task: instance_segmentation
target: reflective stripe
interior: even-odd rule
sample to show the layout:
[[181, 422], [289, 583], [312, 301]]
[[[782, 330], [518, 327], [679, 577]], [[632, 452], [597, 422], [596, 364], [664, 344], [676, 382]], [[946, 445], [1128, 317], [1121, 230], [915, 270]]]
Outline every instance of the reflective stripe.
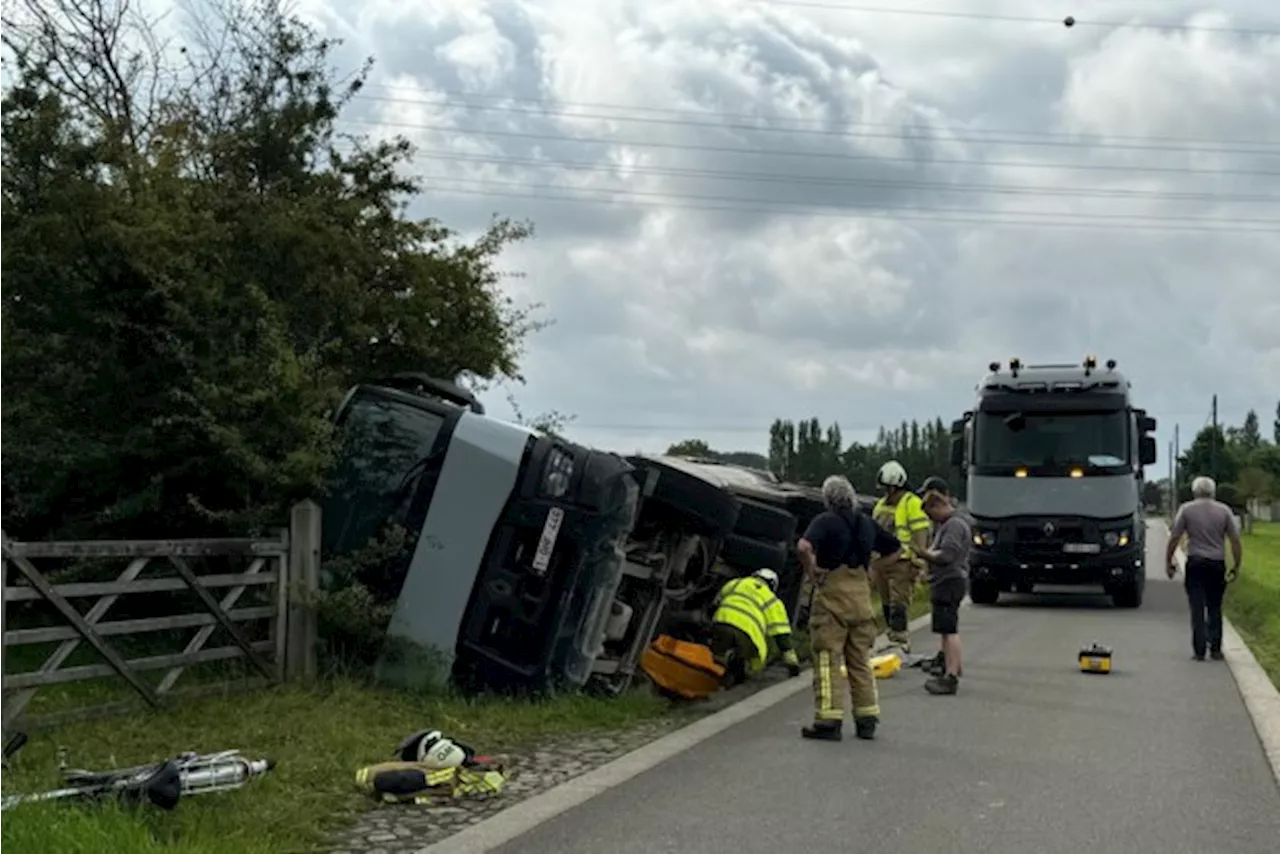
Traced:
[[722, 586], [717, 595], [713, 621], [733, 626], [748, 636], [756, 650], [757, 656], [752, 662], [752, 666], [762, 666], [768, 656], [768, 638], [791, 634], [790, 618], [785, 607], [765, 582], [755, 577], [744, 577], [731, 580]]
[[817, 655], [817, 665], [815, 669], [815, 686], [817, 690], [817, 708], [815, 714], [817, 720], [833, 720], [842, 721], [844, 717], [843, 706], [834, 703], [831, 674], [832, 670], [831, 653], [827, 651], [819, 651]]
[[853, 712], [854, 718], [877, 717], [880, 715], [880, 706], [874, 705], [855, 708]]
[[762, 634], [765, 634], [765, 626], [761, 621], [757, 610], [751, 607], [752, 603], [748, 600], [745, 606], [736, 604], [729, 601], [722, 602], [717, 611], [727, 610], [742, 615], [744, 619], [749, 620], [753, 626]]

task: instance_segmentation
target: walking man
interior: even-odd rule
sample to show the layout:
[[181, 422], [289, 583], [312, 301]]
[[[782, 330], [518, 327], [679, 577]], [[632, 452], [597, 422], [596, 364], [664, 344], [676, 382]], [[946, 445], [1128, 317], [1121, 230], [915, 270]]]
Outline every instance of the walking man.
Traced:
[[877, 562], [875, 581], [880, 598], [889, 641], [907, 654], [910, 650], [910, 635], [907, 628], [910, 608], [917, 578], [924, 566], [918, 552], [928, 546], [931, 523], [922, 507], [921, 500], [908, 486], [908, 476], [904, 467], [896, 460], [890, 460], [879, 469], [877, 480], [886, 493], [876, 504], [873, 510], [874, 520], [897, 538], [900, 547], [895, 560]]
[[[1193, 499], [1179, 506], [1170, 531], [1166, 554], [1167, 574], [1171, 580], [1177, 572], [1175, 556], [1178, 545], [1185, 534], [1187, 541], [1184, 584], [1191, 613], [1193, 658], [1202, 662], [1207, 652], [1215, 660], [1222, 660], [1222, 604], [1227, 584], [1237, 578], [1242, 560], [1242, 545], [1234, 514], [1227, 505], [1216, 500], [1216, 484], [1212, 478], [1201, 476], [1194, 479], [1191, 486]], [[1228, 570], [1225, 558], [1225, 543], [1231, 542], [1233, 554], [1232, 566]]]
[[929, 693], [937, 695], [955, 695], [958, 690], [958, 680], [962, 673], [960, 636], [958, 630], [959, 608], [966, 595], [972, 532], [968, 523], [956, 510], [949, 498], [941, 492], [931, 490], [925, 494], [923, 501], [924, 510], [938, 526], [931, 546], [920, 553], [928, 567], [932, 612], [931, 619], [933, 632], [940, 637], [940, 667], [935, 663], [931, 678], [924, 686]]
[[900, 549], [897, 539], [857, 509], [856, 494], [848, 479], [834, 475], [823, 481], [822, 494], [826, 510], [812, 520], [796, 547], [806, 574], [816, 589], [809, 624], [814, 663], [815, 722], [801, 730], [803, 738], [841, 741], [845, 707], [834, 688], [842, 659], [847, 673], [856, 735], [863, 740], [874, 738], [880, 714], [876, 681], [868, 658], [878, 632], [872, 601], [868, 565], [873, 552], [890, 556]]

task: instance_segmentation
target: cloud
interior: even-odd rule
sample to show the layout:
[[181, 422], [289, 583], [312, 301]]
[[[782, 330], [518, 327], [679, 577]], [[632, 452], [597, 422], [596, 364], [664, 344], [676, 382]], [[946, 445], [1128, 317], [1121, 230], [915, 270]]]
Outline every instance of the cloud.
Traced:
[[[433, 189], [414, 208], [467, 231], [481, 228], [494, 211], [535, 220], [538, 238], [512, 251], [503, 264], [527, 275], [511, 284], [518, 298], [542, 302], [556, 324], [530, 339], [520, 408], [574, 412], [579, 439], [628, 452], [699, 435], [718, 446], [763, 449], [773, 417], [838, 419], [847, 437], [868, 436], [882, 423], [959, 415], [990, 359], [1064, 360], [1091, 352], [1118, 359], [1163, 427], [1198, 428], [1214, 393], [1228, 419], [1275, 406], [1280, 376], [1280, 241], [1266, 220], [1280, 220], [1280, 36], [845, 13], [768, 3], [596, 0], [589, 16], [567, 0], [438, 0], [427, 5], [307, 0], [307, 13], [347, 41], [342, 60], [377, 57], [375, 79], [349, 117], [351, 130], [407, 136], [420, 147], [416, 165]], [[1158, 21], [1204, 28], [1266, 22], [1270, 4], [1260, 0], [1201, 3], [1091, 2], [1073, 3], [1079, 21]], [[1026, 3], [958, 0], [947, 9], [1027, 16]]]

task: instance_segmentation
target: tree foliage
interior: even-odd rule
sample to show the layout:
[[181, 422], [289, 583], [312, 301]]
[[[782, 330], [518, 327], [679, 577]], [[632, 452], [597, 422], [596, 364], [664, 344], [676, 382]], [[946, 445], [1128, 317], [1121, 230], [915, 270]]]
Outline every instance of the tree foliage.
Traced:
[[342, 79], [329, 63], [335, 43], [322, 38], [274, 0], [228, 0], [194, 23], [182, 45], [158, 45], [152, 28], [126, 0], [20, 0], [3, 36], [14, 59], [3, 101], [3, 274], [4, 278], [3, 469], [5, 528], [12, 536], [172, 536], [279, 524], [285, 504], [319, 487], [332, 456], [329, 412], [350, 385], [394, 370], [418, 370], [449, 378], [517, 379], [522, 340], [540, 324], [502, 293], [496, 260], [507, 245], [532, 235], [528, 225], [500, 219], [469, 244], [434, 219], [413, 219], [406, 208], [423, 189], [404, 169], [413, 151], [406, 141], [378, 142], [339, 133], [336, 122], [366, 81], [369, 65]]
[[[955, 480], [950, 464], [950, 435], [940, 418], [921, 424], [917, 421], [903, 422], [896, 428], [881, 428], [877, 439], [871, 444], [854, 443], [844, 446], [839, 424], [832, 424], [824, 430], [817, 418], [797, 422], [779, 419], [770, 428], [769, 468], [782, 479], [817, 485], [827, 476], [836, 473], [845, 474], [859, 491], [871, 493], [877, 490], [876, 475], [880, 466], [889, 459], [898, 459], [917, 484], [930, 476], [939, 476], [951, 482]], [[952, 489], [962, 495], [963, 484], [952, 482]]]
[[1218, 484], [1218, 498], [1241, 509], [1251, 500], [1267, 501], [1280, 499], [1280, 441], [1268, 441], [1261, 435], [1260, 420], [1256, 412], [1250, 409], [1240, 427], [1207, 426], [1198, 432], [1192, 443], [1178, 461], [1180, 501], [1190, 499], [1190, 485], [1195, 476], [1211, 476]]

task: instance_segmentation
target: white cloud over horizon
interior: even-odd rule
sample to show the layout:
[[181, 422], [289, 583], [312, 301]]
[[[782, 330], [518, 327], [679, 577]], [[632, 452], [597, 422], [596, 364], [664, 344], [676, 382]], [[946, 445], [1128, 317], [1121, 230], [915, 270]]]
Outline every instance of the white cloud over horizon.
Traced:
[[[764, 451], [774, 417], [838, 420], [847, 439], [868, 438], [878, 425], [960, 415], [988, 361], [1017, 355], [1030, 362], [1115, 357], [1133, 381], [1137, 400], [1161, 420], [1161, 451], [1176, 421], [1187, 444], [1218, 394], [1222, 419], [1238, 423], [1251, 407], [1270, 425], [1280, 386], [1280, 36], [1203, 30], [1248, 26], [1280, 31], [1280, 12], [1266, 0], [1073, 2], [1079, 21], [1161, 22], [1185, 29], [1154, 29], [862, 13], [747, 0], [594, 0], [589, 11], [569, 0], [438, 0], [414, 5], [372, 0], [304, 0], [299, 9], [345, 44], [337, 58], [349, 67], [374, 56], [374, 78], [347, 118], [346, 131], [405, 135], [420, 148], [414, 166], [434, 187], [412, 209], [467, 233], [483, 227], [494, 212], [534, 221], [538, 236], [504, 256], [515, 298], [542, 303], [553, 325], [529, 338], [517, 400], [525, 413], [555, 409], [577, 416], [570, 432], [580, 441], [629, 453], [699, 436], [718, 448]], [[1063, 4], [1032, 0], [913, 1], [904, 7], [1054, 18]], [[493, 415], [509, 415], [501, 390], [485, 395]], [[609, 204], [555, 201], [577, 193]]]

